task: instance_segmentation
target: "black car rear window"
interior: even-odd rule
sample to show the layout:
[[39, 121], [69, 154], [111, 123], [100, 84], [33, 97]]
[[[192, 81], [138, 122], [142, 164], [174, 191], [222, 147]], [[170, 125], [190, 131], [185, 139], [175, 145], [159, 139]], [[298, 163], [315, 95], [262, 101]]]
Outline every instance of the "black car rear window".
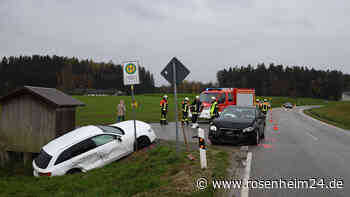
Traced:
[[46, 169], [48, 165], [52, 158], [52, 156], [47, 153], [42, 149], [41, 150], [38, 156], [35, 160], [35, 164], [40, 168], [42, 169]]

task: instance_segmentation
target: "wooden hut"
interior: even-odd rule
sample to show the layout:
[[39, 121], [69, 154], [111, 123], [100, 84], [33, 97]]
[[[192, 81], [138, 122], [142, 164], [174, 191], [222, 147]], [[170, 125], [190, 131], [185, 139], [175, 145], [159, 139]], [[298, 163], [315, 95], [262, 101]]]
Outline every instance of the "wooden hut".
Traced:
[[84, 106], [84, 104], [70, 96], [56, 89], [39, 87], [25, 86], [24, 87], [13, 92], [4, 97], [0, 98], [1, 111], [0, 118], [0, 141], [1, 142], [6, 151], [29, 153], [38, 153], [41, 147], [46, 144], [51, 140], [75, 128], [75, 111], [77, 106]]

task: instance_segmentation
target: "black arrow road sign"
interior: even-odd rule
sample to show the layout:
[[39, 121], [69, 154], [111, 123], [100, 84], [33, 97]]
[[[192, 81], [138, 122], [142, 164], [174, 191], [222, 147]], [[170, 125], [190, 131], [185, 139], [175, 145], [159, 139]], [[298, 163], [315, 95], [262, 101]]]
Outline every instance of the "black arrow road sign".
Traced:
[[172, 59], [167, 65], [161, 72], [161, 74], [169, 83], [173, 84], [173, 74], [174, 76], [173, 69], [173, 64], [175, 64], [176, 74], [176, 83], [178, 84], [182, 82], [187, 76], [190, 72], [176, 57], [173, 57]]

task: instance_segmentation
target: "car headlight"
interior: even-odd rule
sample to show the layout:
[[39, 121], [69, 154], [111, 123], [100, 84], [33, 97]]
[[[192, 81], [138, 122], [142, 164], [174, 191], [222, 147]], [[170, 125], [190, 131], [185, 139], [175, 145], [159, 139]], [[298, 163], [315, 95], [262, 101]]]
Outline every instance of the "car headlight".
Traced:
[[250, 132], [254, 130], [254, 127], [249, 127], [244, 129], [243, 128], [243, 133], [246, 132]]
[[211, 125], [209, 129], [213, 131], [217, 131], [217, 127], [214, 125], [212, 125], [212, 127]]

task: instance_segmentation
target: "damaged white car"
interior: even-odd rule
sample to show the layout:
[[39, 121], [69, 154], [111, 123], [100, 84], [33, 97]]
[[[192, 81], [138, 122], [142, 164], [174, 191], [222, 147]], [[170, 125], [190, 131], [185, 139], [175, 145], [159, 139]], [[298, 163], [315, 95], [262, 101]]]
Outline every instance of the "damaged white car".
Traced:
[[[133, 121], [125, 121], [123, 122], [107, 126], [101, 126], [95, 125], [85, 126], [74, 130], [53, 140], [43, 147], [42, 148], [38, 156], [32, 163], [34, 169], [33, 176], [57, 176], [81, 172], [85, 172], [92, 169], [102, 167], [108, 164], [134, 152], [135, 148], [134, 125]], [[137, 139], [138, 148], [146, 147], [155, 141], [156, 136], [150, 125], [141, 121], [136, 121]]]

